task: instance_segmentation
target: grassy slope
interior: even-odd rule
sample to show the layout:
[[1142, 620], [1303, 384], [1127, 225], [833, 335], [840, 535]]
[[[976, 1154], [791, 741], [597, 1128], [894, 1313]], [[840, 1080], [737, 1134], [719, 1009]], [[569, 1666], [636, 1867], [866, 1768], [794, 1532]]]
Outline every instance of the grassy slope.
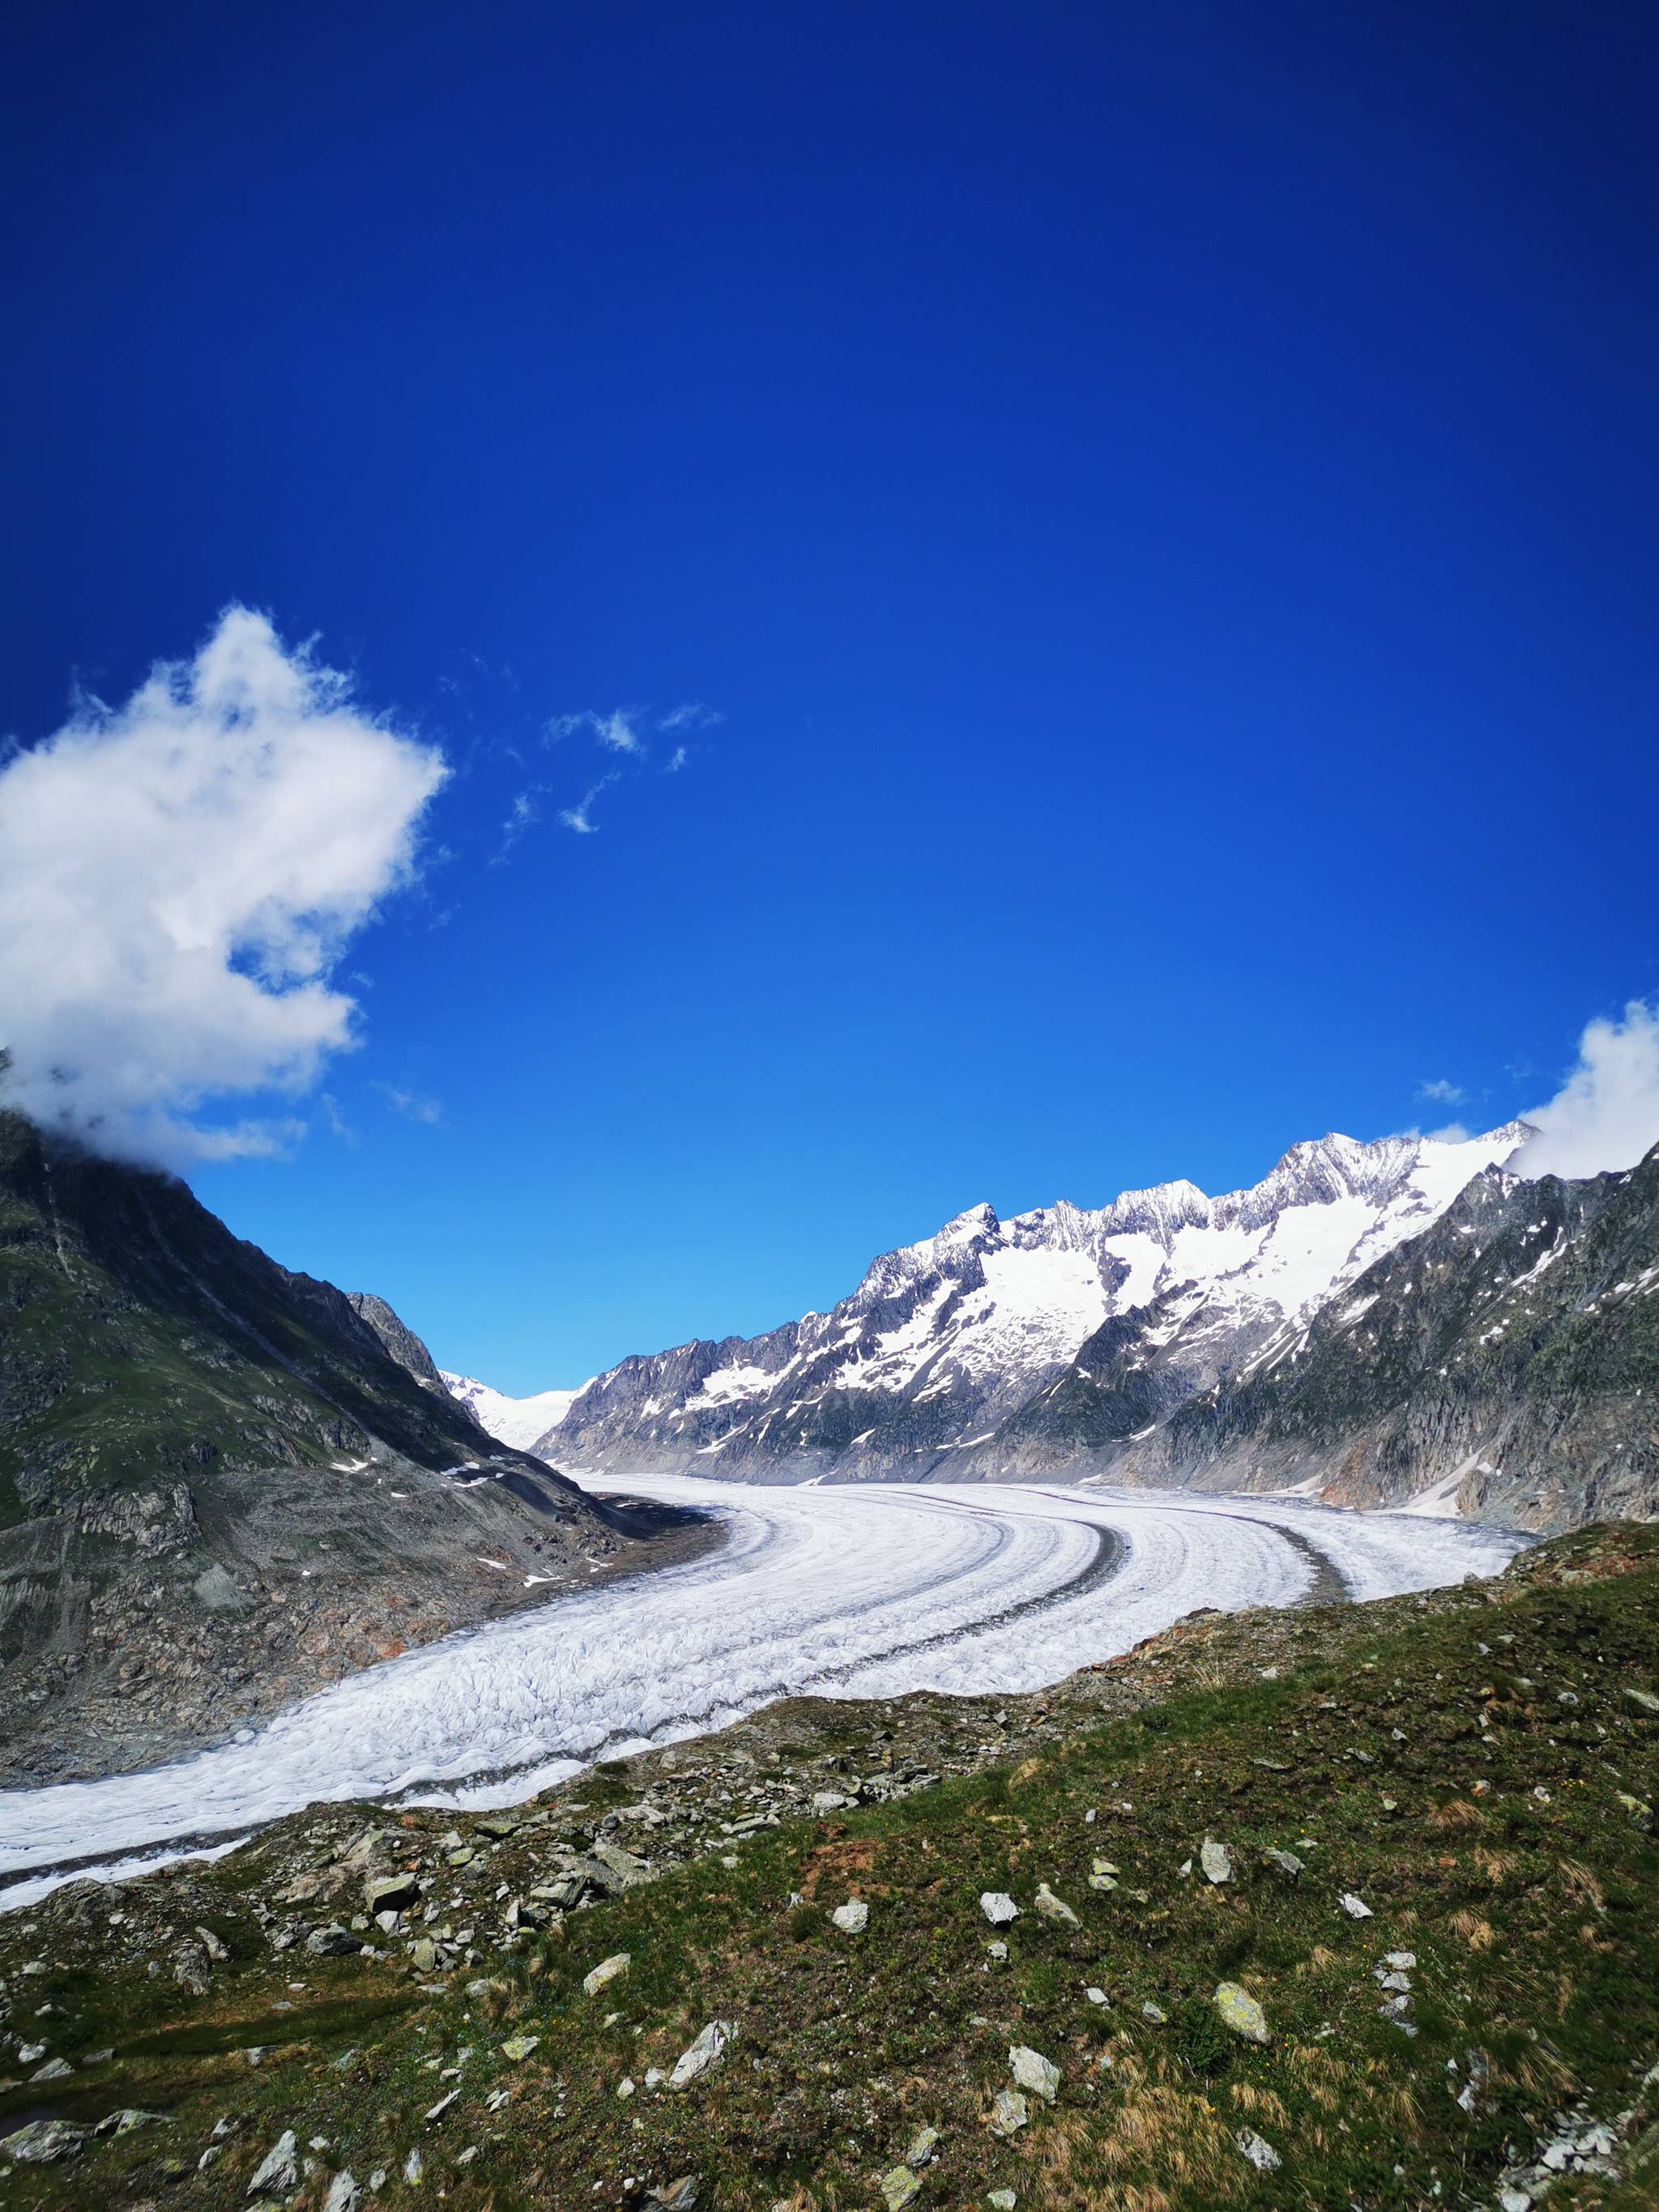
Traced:
[[[1650, 1802], [1659, 1790], [1659, 1725], [1627, 1692], [1659, 1692], [1659, 1532], [1627, 1528], [1566, 1538], [1500, 1581], [1434, 1601], [1332, 1611], [1286, 1624], [1281, 1674], [1263, 1680], [1247, 1626], [1217, 1623], [1163, 1668], [1170, 1692], [1133, 1717], [1068, 1734], [1038, 1758], [964, 1777], [893, 1805], [783, 1827], [594, 1908], [483, 1971], [494, 1986], [426, 1993], [362, 1960], [270, 1961], [230, 1907], [270, 1866], [243, 1854], [212, 1871], [228, 1906], [220, 1927], [243, 1952], [198, 2004], [163, 1981], [100, 1976], [95, 1962], [21, 1979], [61, 1919], [0, 1923], [14, 2029], [38, 2000], [60, 2006], [60, 2048], [118, 2043], [117, 2065], [89, 2076], [105, 2100], [173, 2106], [171, 2120], [3, 2185], [16, 2206], [240, 2203], [256, 2161], [283, 2127], [328, 2140], [297, 2202], [319, 2206], [335, 2169], [391, 2169], [379, 2203], [557, 2208], [631, 2201], [622, 2185], [699, 2175], [703, 2207], [866, 2207], [918, 2126], [942, 2131], [919, 2203], [957, 2206], [1012, 2187], [1023, 2208], [1381, 2207], [1495, 2203], [1498, 2173], [1577, 2097], [1638, 2132], [1655, 2118], [1640, 2077], [1659, 2056], [1659, 1846], [1619, 1794]], [[1014, 2042], [1036, 2046], [1061, 2069], [1059, 2100], [1006, 2143], [984, 2124]], [[686, 2092], [617, 2094], [719, 2017], [739, 2028], [725, 2063]], [[1241, 1981], [1263, 2005], [1273, 2040], [1259, 2050], [1220, 2028], [1210, 1999], [1219, 1979]], [[1414, 1951], [1412, 2039], [1379, 2014], [1376, 1967], [1389, 1948]], [[1551, 2201], [1622, 2212], [1656, 2201], [1650, 2183], [1575, 2181]], [[1208, 1833], [1231, 1847], [1237, 1878], [1219, 1888], [1177, 1871]], [[996, 1965], [977, 1897], [1007, 1888], [1024, 1909]], [[635, 1963], [599, 1999], [582, 1996], [581, 1976], [618, 1949]], [[1051, 1924], [1030, 1910], [1040, 1880], [1076, 1907], [1079, 1927]], [[637, 1773], [599, 1774], [580, 1785], [589, 1805], [638, 1792]], [[1283, 2168], [1259, 2175], [1235, 2144], [1248, 2126], [1276, 2146]], [[851, 1894], [870, 1901], [868, 1931], [843, 1936], [826, 1914]], [[194, 2166], [220, 2113], [240, 2122], [205, 2174]], [[1263, 1863], [1266, 1846], [1298, 1848], [1308, 1870], [1290, 1881]], [[1339, 1891], [1358, 1893], [1375, 1916], [1356, 1923], [1336, 1907]], [[398, 2178], [412, 2144], [428, 2166], [418, 2192]], [[1110, 1893], [1088, 1887], [1097, 1855], [1120, 1869]], [[499, 2046], [515, 2033], [541, 2039], [517, 2064]], [[1454, 2100], [1474, 2074], [1481, 2085], [1472, 2114]], [[435, 2123], [421, 2117], [449, 2088], [461, 2094]], [[250, 2042], [275, 2045], [255, 2069], [238, 2052]]]

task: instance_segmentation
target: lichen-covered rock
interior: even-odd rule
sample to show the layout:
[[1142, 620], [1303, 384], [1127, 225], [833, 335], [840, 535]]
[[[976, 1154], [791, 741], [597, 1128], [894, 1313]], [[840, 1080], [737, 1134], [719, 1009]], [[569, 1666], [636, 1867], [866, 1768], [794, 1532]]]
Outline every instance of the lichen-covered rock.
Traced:
[[1224, 2025], [1243, 2039], [1264, 2045], [1272, 2039], [1261, 2004], [1237, 1984], [1225, 1980], [1217, 1986], [1212, 2002]]
[[627, 1973], [631, 1965], [631, 1953], [621, 1952], [611, 1955], [600, 1962], [585, 1976], [582, 1985], [584, 1993], [591, 1998], [613, 1980]]

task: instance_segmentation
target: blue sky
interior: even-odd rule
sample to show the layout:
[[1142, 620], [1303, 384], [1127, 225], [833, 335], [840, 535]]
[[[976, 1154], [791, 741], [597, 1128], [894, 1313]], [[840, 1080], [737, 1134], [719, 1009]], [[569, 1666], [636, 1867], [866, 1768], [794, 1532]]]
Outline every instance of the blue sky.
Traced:
[[[5, 726], [32, 741], [63, 722], [70, 683], [121, 699], [158, 655], [190, 653], [232, 599], [264, 610], [449, 760], [419, 884], [390, 899], [341, 963], [363, 1042], [331, 1065], [293, 1158], [200, 1168], [202, 1197], [287, 1263], [388, 1295], [445, 1360], [511, 1389], [573, 1382], [630, 1350], [764, 1326], [844, 1292], [869, 1257], [985, 1197], [1006, 1212], [1186, 1174], [1212, 1190], [1254, 1180], [1297, 1137], [1504, 1117], [1556, 1087], [1585, 1019], [1656, 991], [1654, 85], [1659, 37], [1650, 9], [1602, 6], [919, 7], [19, 10], [8, 33], [0, 167], [7, 227]], [[641, 751], [550, 723], [627, 708]], [[585, 836], [560, 819], [608, 772]]]

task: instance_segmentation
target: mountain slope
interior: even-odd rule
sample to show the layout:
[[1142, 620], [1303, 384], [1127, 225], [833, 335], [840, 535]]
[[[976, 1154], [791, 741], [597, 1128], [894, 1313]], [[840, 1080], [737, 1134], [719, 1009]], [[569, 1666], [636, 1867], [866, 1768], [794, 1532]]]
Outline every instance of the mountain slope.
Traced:
[[1339, 1135], [1293, 1147], [1260, 1185], [1212, 1200], [1184, 1181], [1125, 1194], [1097, 1212], [1061, 1203], [1002, 1222], [988, 1205], [969, 1210], [926, 1241], [878, 1257], [849, 1298], [755, 1339], [694, 1342], [653, 1357], [629, 1358], [585, 1387], [551, 1433], [566, 1462], [594, 1468], [691, 1469], [752, 1480], [896, 1478], [969, 1471], [968, 1459], [1062, 1379], [1102, 1328], [1163, 1356], [1146, 1418], [1204, 1389], [1395, 1246], [1434, 1222], [1472, 1176], [1510, 1154], [1526, 1132], [1518, 1123], [1466, 1142], [1392, 1137], [1368, 1146]]
[[1217, 1489], [1313, 1485], [1328, 1501], [1360, 1507], [1417, 1501], [1416, 1510], [1474, 1512], [1528, 1528], [1553, 1529], [1590, 1520], [1659, 1513], [1659, 1146], [1632, 1170], [1580, 1182], [1523, 1181], [1495, 1169], [1474, 1179], [1434, 1226], [1371, 1266], [1302, 1329], [1286, 1328], [1224, 1386], [1183, 1402], [1160, 1427], [1114, 1448], [1098, 1431], [1120, 1395], [1119, 1428], [1145, 1405], [1146, 1374], [1126, 1374], [1086, 1347], [1064, 1388], [1000, 1439], [999, 1468], [1079, 1461], [1116, 1480], [1197, 1482]]
[[623, 1553], [645, 1527], [525, 1455], [500, 1448], [444, 1388], [425, 1349], [384, 1303], [285, 1269], [233, 1235], [173, 1178], [64, 1149], [15, 1115], [0, 1112], [0, 1680], [7, 1692], [0, 1733], [34, 1771], [129, 1763], [245, 1718], [354, 1666], [494, 1611]]

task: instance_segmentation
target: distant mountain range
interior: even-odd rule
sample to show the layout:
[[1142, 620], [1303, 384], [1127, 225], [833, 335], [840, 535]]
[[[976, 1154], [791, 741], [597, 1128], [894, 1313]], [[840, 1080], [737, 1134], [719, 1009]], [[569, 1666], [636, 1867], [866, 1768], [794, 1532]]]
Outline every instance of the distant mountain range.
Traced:
[[[574, 1394], [532, 1444], [580, 1469], [698, 1472], [746, 1480], [1061, 1478], [1248, 1489], [1301, 1487], [1339, 1503], [1473, 1512], [1539, 1529], [1659, 1505], [1659, 1234], [1658, 1154], [1629, 1174], [1576, 1183], [1522, 1181], [1505, 1166], [1531, 1132], [1518, 1121], [1473, 1139], [1388, 1138], [1368, 1145], [1337, 1134], [1293, 1147], [1259, 1185], [1214, 1199], [1183, 1181], [1126, 1194], [1097, 1212], [1062, 1203], [1004, 1221], [980, 1205], [923, 1242], [880, 1256], [848, 1299], [756, 1338], [698, 1341], [623, 1362]], [[527, 1436], [543, 1400], [486, 1401], [471, 1382], [469, 1399], [496, 1435]]]

